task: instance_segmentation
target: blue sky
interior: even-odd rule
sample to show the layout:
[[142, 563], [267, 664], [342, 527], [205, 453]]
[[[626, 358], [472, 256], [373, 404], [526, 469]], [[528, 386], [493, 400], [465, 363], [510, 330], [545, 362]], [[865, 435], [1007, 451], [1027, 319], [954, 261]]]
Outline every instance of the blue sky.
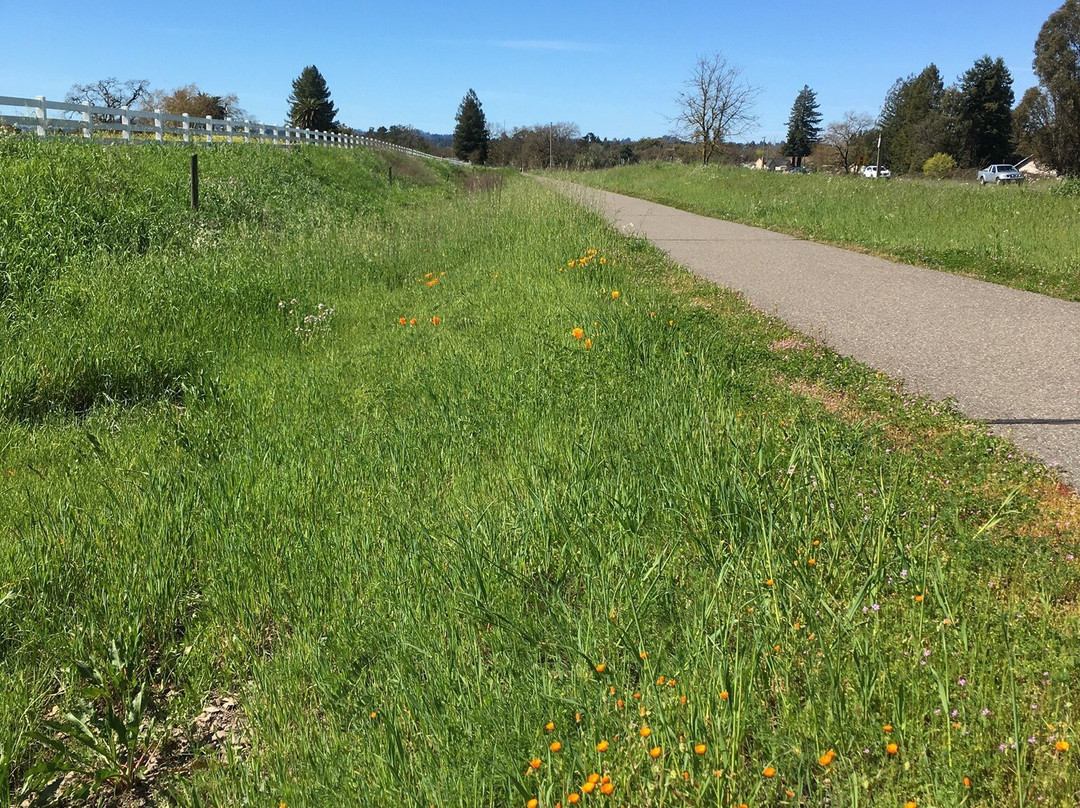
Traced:
[[473, 1], [318, 0], [310, 4], [272, 0], [182, 4], [124, 0], [3, 0], [0, 9], [0, 95], [63, 97], [71, 85], [107, 77], [148, 79], [153, 88], [170, 89], [193, 82], [211, 94], [236, 93], [243, 108], [263, 122], [283, 122], [292, 81], [307, 64], [315, 64], [326, 78], [342, 123], [359, 128], [399, 123], [438, 133], [452, 132], [458, 104], [468, 89], [475, 88], [491, 126], [507, 128], [565, 120], [601, 137], [642, 137], [669, 134], [677, 96], [698, 56], [720, 52], [761, 90], [754, 110], [759, 121], [745, 139], [782, 140], [793, 100], [805, 83], [815, 90], [826, 123], [851, 110], [876, 115], [892, 82], [936, 63], [949, 84], [984, 54], [1003, 58], [1012, 74], [1017, 101], [1036, 80], [1030, 68], [1037, 31], [1061, 0], [913, 0], [903, 5], [859, 2], [673, 2], [562, 0], [480, 3]]

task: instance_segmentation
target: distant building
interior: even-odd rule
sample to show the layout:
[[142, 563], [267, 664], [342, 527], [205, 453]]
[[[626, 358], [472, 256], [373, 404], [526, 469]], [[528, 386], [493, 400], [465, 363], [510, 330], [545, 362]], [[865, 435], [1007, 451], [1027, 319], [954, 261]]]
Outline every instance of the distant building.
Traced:
[[754, 165], [755, 169], [759, 170], [782, 171], [787, 170], [790, 166], [790, 159], [786, 157], [771, 157], [767, 158], [758, 158]]

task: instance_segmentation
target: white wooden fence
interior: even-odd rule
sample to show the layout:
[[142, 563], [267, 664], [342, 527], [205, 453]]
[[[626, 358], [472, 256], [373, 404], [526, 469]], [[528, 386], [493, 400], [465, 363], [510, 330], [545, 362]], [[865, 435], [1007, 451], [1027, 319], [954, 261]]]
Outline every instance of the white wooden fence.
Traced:
[[[168, 114], [160, 111], [131, 110], [127, 107], [113, 108], [49, 100], [42, 96], [32, 99], [16, 97], [0, 96], [0, 126], [33, 133], [40, 137], [73, 136], [105, 142], [184, 142], [189, 143], [238, 142], [266, 142], [286, 146], [307, 144], [351, 148], [359, 147], [389, 149], [431, 159], [447, 159], [393, 144], [353, 134], [312, 131], [281, 125], [270, 125], [248, 121], [224, 120]], [[6, 108], [20, 109], [20, 113], [2, 114]]]

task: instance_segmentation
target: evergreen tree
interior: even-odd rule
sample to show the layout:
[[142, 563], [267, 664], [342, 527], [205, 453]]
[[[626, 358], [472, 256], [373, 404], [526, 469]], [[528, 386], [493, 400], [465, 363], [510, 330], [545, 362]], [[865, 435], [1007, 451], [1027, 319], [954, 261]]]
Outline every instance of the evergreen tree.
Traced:
[[994, 60], [987, 55], [980, 58], [959, 80], [958, 96], [955, 112], [957, 133], [957, 154], [964, 165], [981, 167], [989, 163], [1007, 160], [1012, 151], [1012, 108], [1014, 101], [1011, 75], [1001, 58]]
[[290, 106], [289, 119], [291, 126], [315, 131], [332, 132], [341, 127], [335, 119], [338, 112], [330, 100], [330, 92], [323, 76], [313, 64], [304, 68], [299, 77], [292, 82], [292, 92], [287, 100]]
[[887, 95], [880, 117], [883, 143], [883, 162], [899, 172], [920, 170], [925, 161], [935, 153], [949, 151], [947, 122], [943, 111], [945, 96], [944, 82], [936, 65], [931, 64], [918, 75], [897, 80]]
[[1034, 70], [1040, 81], [1041, 97], [1032, 97], [1032, 110], [1037, 109], [1042, 120], [1035, 139], [1041, 146], [1037, 155], [1052, 167], [1067, 175], [1080, 176], [1080, 0], [1068, 0], [1048, 18], [1041, 29], [1035, 44]]
[[485, 164], [488, 156], [488, 145], [490, 136], [482, 106], [474, 90], [469, 89], [458, 108], [452, 146], [453, 153], [458, 159], [477, 164]]
[[1013, 129], [1016, 153], [1026, 156], [1033, 155], [1049, 166], [1054, 145], [1052, 128], [1053, 116], [1048, 97], [1040, 87], [1031, 87], [1025, 93], [1014, 111]]
[[787, 137], [783, 147], [783, 155], [792, 158], [792, 166], [801, 166], [803, 158], [810, 155], [814, 146], [821, 138], [821, 116], [815, 92], [805, 85], [795, 99], [788, 122]]

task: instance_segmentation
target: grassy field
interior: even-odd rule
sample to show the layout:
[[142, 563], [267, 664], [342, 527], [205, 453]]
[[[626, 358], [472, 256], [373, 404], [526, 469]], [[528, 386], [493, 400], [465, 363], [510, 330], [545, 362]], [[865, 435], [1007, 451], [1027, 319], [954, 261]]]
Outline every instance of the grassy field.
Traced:
[[233, 146], [202, 151], [203, 209], [186, 210], [186, 151], [0, 140], [0, 329], [0, 804], [44, 804], [57, 792], [66, 804], [518, 806], [1075, 806], [1080, 799], [1078, 499], [987, 431], [800, 336], [668, 263], [645, 242], [620, 236], [593, 214], [528, 180], [368, 152]]
[[825, 174], [801, 175], [753, 171], [727, 166], [694, 167], [677, 164], [653, 163], [571, 175], [573, 181], [702, 214], [788, 233], [802, 238], [863, 250], [869, 253], [1073, 301], [1080, 301], [1080, 270], [1076, 234], [1080, 224], [1080, 196], [1051, 194], [1052, 182], [1005, 187], [905, 179], [877, 182]]

